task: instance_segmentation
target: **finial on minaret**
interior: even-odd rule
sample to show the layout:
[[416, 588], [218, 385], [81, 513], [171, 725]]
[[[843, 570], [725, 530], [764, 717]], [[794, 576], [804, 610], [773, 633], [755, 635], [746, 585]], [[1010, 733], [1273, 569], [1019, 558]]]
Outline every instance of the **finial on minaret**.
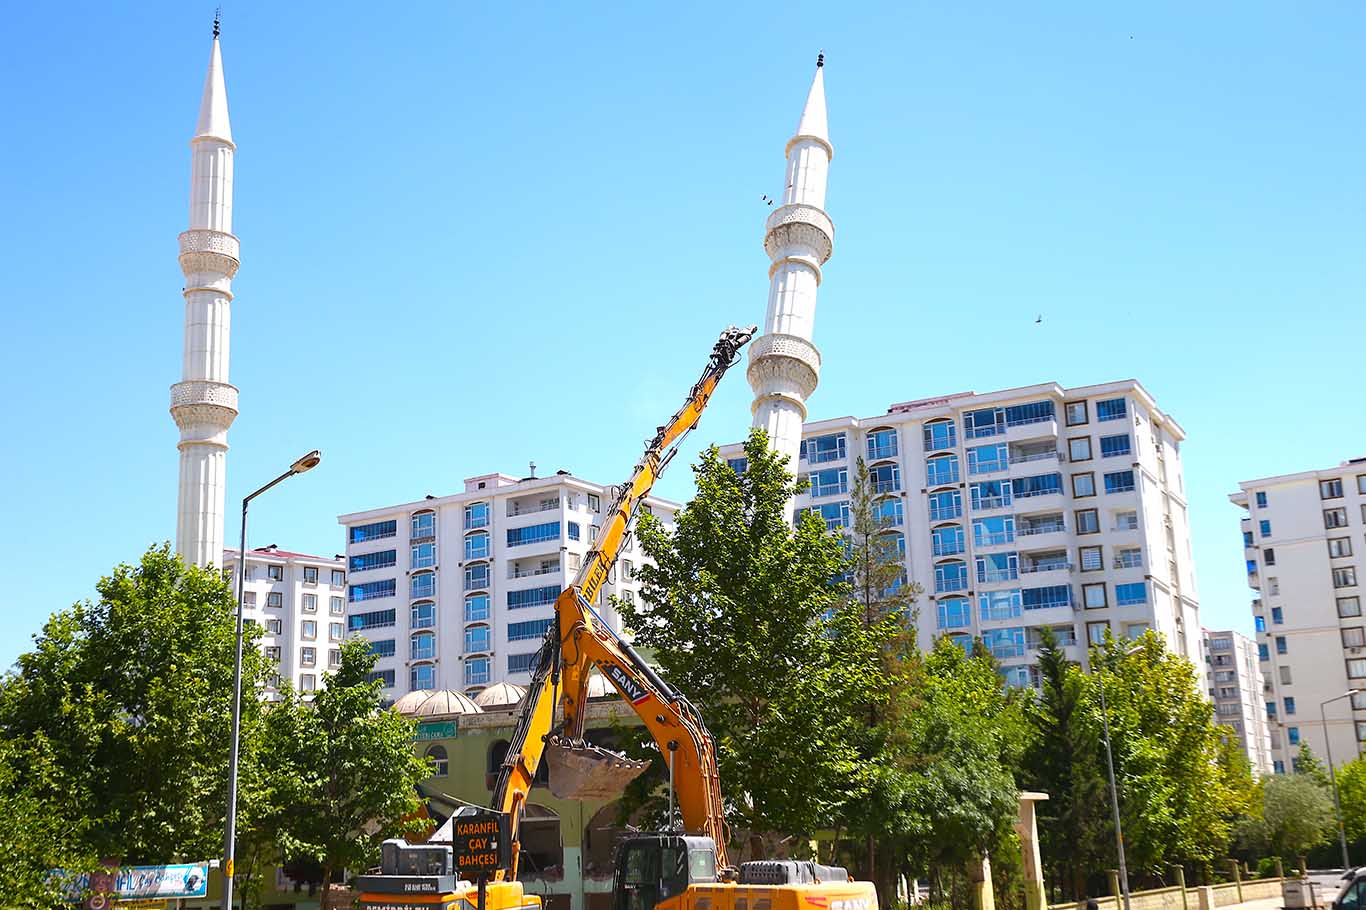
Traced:
[[[220, 34], [221, 12], [221, 6], [216, 8], [212, 32], [214, 38], [217, 39]], [[821, 65], [818, 61], [818, 66]]]
[[824, 60], [824, 56], [823, 51], [819, 52], [816, 65], [818, 68], [823, 67]]

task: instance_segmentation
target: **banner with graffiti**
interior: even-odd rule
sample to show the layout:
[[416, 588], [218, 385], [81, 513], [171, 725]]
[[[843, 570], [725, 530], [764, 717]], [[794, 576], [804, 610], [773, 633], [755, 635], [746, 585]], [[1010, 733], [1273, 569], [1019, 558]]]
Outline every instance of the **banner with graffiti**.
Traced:
[[208, 863], [192, 863], [157, 866], [137, 866], [103, 870], [76, 876], [69, 889], [76, 894], [85, 894], [92, 891], [114, 895], [120, 900], [183, 898], [207, 897]]

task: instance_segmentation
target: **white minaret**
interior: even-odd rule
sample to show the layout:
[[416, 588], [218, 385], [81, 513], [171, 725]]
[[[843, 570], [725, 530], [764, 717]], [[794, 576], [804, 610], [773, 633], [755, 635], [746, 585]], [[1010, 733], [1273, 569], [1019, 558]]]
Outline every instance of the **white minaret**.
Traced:
[[822, 276], [821, 267], [832, 256], [834, 224], [823, 210], [828, 171], [834, 150], [828, 137], [822, 54], [795, 135], [786, 143], [787, 173], [782, 203], [767, 219], [764, 246], [771, 260], [769, 297], [763, 335], [750, 345], [747, 375], [754, 393], [753, 426], [767, 430], [773, 451], [789, 457], [788, 470], [796, 471], [806, 400], [818, 384], [820, 356], [812, 341], [817, 292]]
[[188, 563], [202, 566], [220, 564], [224, 535], [225, 470], [228, 430], [237, 414], [238, 389], [228, 383], [231, 281], [239, 266], [239, 241], [232, 233], [233, 145], [218, 35], [219, 27], [215, 19], [211, 55], [195, 134], [193, 140], [189, 230], [179, 235], [179, 260], [185, 279], [185, 325], [182, 381], [171, 387], [171, 414], [181, 432], [176, 552]]

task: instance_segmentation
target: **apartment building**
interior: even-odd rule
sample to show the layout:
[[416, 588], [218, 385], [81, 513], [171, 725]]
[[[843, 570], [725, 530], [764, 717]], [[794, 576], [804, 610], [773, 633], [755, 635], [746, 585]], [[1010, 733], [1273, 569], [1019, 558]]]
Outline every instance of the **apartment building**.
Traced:
[[[260, 647], [278, 668], [264, 695], [268, 699], [278, 698], [280, 680], [288, 679], [296, 690], [307, 695], [322, 685], [322, 675], [340, 664], [340, 646], [345, 634], [346, 571], [343, 558], [317, 556], [283, 550], [273, 545], [247, 551], [243, 606], [244, 620], [263, 629]], [[236, 589], [238, 550], [224, 550], [222, 559], [223, 571]]]
[[1256, 642], [1247, 636], [1232, 630], [1207, 630], [1203, 631], [1205, 654], [1206, 678], [1210, 698], [1214, 705], [1216, 722], [1235, 731], [1256, 776], [1272, 773], [1273, 765], [1269, 722], [1266, 713], [1260, 660]]
[[[339, 516], [345, 529], [348, 576], [346, 630], [366, 637], [378, 659], [375, 672], [391, 699], [415, 690], [451, 689], [475, 695], [491, 684], [506, 682], [528, 685], [535, 656], [547, 628], [553, 623], [553, 602], [579, 569], [614, 498], [612, 489], [562, 472], [552, 476], [521, 478], [494, 473], [465, 480], [463, 492]], [[636, 570], [645, 559], [632, 539], [594, 607], [612, 630], [621, 631], [620, 618], [608, 599], [612, 594], [628, 600], [638, 597]], [[670, 523], [678, 505], [651, 496], [642, 507]]]
[[[1319, 756], [1339, 764], [1358, 758], [1366, 733], [1366, 620], [1362, 620], [1361, 551], [1366, 544], [1366, 458], [1357, 458], [1332, 468], [1244, 481], [1229, 499], [1246, 511], [1241, 521], [1248, 582], [1255, 593], [1252, 606], [1265, 685], [1266, 712], [1270, 723], [1274, 765], [1277, 771], [1293, 770], [1294, 757], [1303, 741]], [[1363, 693], [1344, 698], [1346, 692], [1358, 689]]]
[[[817, 513], [832, 530], [850, 524], [850, 487], [857, 457], [865, 459], [878, 497], [877, 510], [899, 538], [909, 578], [920, 584], [919, 631], [923, 647], [945, 634], [965, 644], [979, 636], [1000, 662], [1008, 683], [1036, 686], [1040, 629], [1051, 626], [1073, 660], [1087, 664], [1086, 642], [1102, 640], [1107, 631], [1118, 637], [1136, 637], [1151, 628], [1163, 634], [1172, 650], [1201, 666], [1200, 628], [1180, 452], [1185, 433], [1137, 381], [1128, 380], [1070, 389], [1051, 383], [986, 393], [968, 392], [895, 404], [883, 414], [867, 418], [844, 417], [805, 423], [796, 471], [809, 479], [811, 488], [797, 499], [796, 508]], [[736, 470], [745, 467], [739, 444], [722, 448]]]

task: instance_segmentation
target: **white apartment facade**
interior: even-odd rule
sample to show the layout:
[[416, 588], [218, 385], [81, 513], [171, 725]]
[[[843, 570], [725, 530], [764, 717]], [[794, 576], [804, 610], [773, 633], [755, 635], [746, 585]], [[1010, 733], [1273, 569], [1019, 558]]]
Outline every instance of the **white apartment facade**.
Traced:
[[[534, 657], [553, 618], [553, 602], [580, 567], [614, 498], [612, 489], [562, 472], [552, 476], [519, 479], [499, 473], [466, 479], [462, 493], [338, 516], [345, 529], [348, 577], [346, 630], [367, 637], [377, 658], [375, 675], [384, 682], [386, 696], [393, 699], [415, 690], [451, 689], [473, 695], [498, 682], [528, 685]], [[621, 632], [621, 620], [607, 597], [638, 598], [637, 570], [645, 558], [633, 538], [613, 571], [595, 608], [612, 630]], [[670, 524], [678, 505], [650, 496], [643, 507]]]
[[1247, 511], [1241, 522], [1249, 584], [1256, 593], [1252, 605], [1265, 684], [1266, 711], [1270, 722], [1275, 770], [1290, 771], [1301, 742], [1307, 743], [1317, 756], [1341, 764], [1359, 757], [1366, 736], [1366, 694], [1337, 698], [1352, 689], [1366, 690], [1366, 620], [1362, 617], [1361, 553], [1366, 544], [1366, 459], [1355, 459], [1331, 468], [1241, 482], [1230, 500]]
[[[880, 497], [877, 507], [901, 538], [908, 576], [924, 590], [917, 606], [922, 647], [945, 634], [964, 644], [979, 636], [1000, 662], [1006, 680], [1013, 685], [1036, 685], [1040, 628], [1052, 627], [1073, 660], [1087, 665], [1086, 641], [1100, 641], [1107, 630], [1117, 637], [1136, 637], [1150, 628], [1162, 634], [1173, 651], [1201, 666], [1200, 624], [1181, 464], [1182, 429], [1137, 381], [1129, 380], [1070, 389], [1051, 383], [980, 394], [968, 392], [893, 405], [885, 414], [867, 418], [845, 417], [806, 423], [796, 472], [809, 478], [812, 487], [796, 499], [796, 509], [816, 511], [832, 529], [849, 524], [850, 490], [857, 457], [863, 456]], [[740, 470], [743, 453], [738, 443], [721, 450]]]
[[1261, 664], [1256, 642], [1244, 634], [1231, 630], [1206, 630], [1204, 636], [1207, 687], [1214, 709], [1216, 722], [1235, 731], [1255, 775], [1259, 777], [1273, 772], [1270, 729], [1266, 713]]
[[[339, 557], [322, 557], [283, 550], [275, 545], [247, 551], [243, 611], [245, 621], [259, 626], [263, 632], [259, 645], [278, 668], [264, 694], [269, 701], [278, 698], [280, 680], [288, 680], [295, 690], [307, 696], [323, 685], [323, 674], [335, 670], [340, 662], [340, 647], [345, 635], [346, 562]], [[223, 572], [236, 590], [238, 550], [223, 550]]]

